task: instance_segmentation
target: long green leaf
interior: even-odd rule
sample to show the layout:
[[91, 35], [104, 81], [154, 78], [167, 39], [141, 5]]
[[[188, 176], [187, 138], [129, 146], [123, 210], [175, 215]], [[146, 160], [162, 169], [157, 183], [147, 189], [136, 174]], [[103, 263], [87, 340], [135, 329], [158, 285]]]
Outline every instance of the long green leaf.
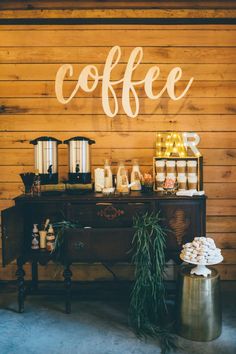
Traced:
[[166, 235], [166, 231], [161, 225], [162, 220], [158, 214], [150, 213], [146, 213], [142, 215], [135, 216], [133, 220], [133, 226], [135, 230], [134, 236], [132, 241], [133, 249], [133, 262], [135, 266], [135, 276], [134, 285], [131, 294], [129, 313], [129, 317], [130, 323], [139, 337], [144, 337], [148, 336], [155, 337], [159, 339], [163, 354], [167, 354], [172, 349], [176, 349], [175, 338], [171, 333], [167, 326], [166, 320], [167, 316], [167, 309], [165, 295], [164, 277], [165, 265]]

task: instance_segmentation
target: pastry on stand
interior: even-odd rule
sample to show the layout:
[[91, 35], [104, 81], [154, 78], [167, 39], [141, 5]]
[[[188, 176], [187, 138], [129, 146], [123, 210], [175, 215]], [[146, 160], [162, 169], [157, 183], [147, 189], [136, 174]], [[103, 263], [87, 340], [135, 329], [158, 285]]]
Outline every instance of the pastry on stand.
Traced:
[[195, 237], [193, 241], [184, 245], [180, 257], [185, 262], [196, 265], [197, 266], [193, 268], [189, 266], [180, 267], [177, 287], [176, 306], [176, 322], [177, 334], [187, 339], [197, 341], [210, 341], [220, 336], [222, 329], [222, 316], [221, 305], [220, 282], [220, 276], [217, 270], [213, 268], [210, 269], [206, 266], [220, 263], [223, 259], [220, 249], [216, 247], [214, 240], [207, 237]]
[[217, 264], [223, 262], [223, 257], [221, 254], [221, 249], [217, 248], [213, 239], [208, 237], [195, 237], [193, 241], [185, 244], [181, 252], [180, 257], [182, 261], [192, 264], [197, 265], [189, 272], [192, 274], [201, 275], [206, 277], [213, 272], [206, 266]]

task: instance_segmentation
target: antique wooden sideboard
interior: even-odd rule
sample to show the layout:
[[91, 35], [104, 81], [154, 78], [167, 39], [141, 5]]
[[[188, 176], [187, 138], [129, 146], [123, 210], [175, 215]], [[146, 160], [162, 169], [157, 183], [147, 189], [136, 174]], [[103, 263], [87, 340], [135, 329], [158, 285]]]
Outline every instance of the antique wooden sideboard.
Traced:
[[[163, 219], [163, 224], [168, 228], [166, 260], [173, 258], [176, 262], [180, 261], [178, 255], [182, 244], [194, 238], [192, 237], [205, 235], [206, 219], [205, 205], [207, 197], [178, 197], [174, 195], [161, 195], [157, 193], [143, 194], [136, 191], [126, 196], [117, 195], [105, 197], [100, 194], [88, 193], [81, 195], [71, 195], [30, 197], [22, 196], [15, 198], [15, 206], [2, 211], [2, 239], [3, 267], [17, 259], [17, 268], [16, 275], [18, 283], [18, 294], [19, 312], [23, 312], [25, 292], [24, 277], [25, 273], [23, 267], [26, 262], [30, 262], [32, 266], [32, 286], [37, 288], [38, 278], [38, 264], [45, 264], [53, 259], [53, 254], [43, 250], [37, 251], [31, 250], [32, 227], [34, 223], [41, 224], [47, 217], [52, 222], [67, 220], [80, 223], [81, 227], [76, 229], [71, 229], [65, 233], [65, 242], [63, 252], [64, 273], [66, 297], [66, 312], [69, 313], [71, 307], [70, 303], [71, 281], [72, 273], [70, 269], [71, 264], [77, 262], [102, 262], [106, 264], [118, 262], [131, 262], [131, 243], [134, 232], [132, 227], [134, 214], [149, 212], [160, 212]], [[84, 247], [80, 247], [82, 241]]]

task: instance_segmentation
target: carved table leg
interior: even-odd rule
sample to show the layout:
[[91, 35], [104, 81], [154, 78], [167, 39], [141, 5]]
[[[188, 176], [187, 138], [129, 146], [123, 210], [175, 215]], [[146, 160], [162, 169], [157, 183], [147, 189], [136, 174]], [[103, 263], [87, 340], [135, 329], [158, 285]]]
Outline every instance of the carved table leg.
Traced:
[[24, 280], [25, 272], [23, 268], [24, 262], [22, 259], [18, 258], [17, 261], [17, 269], [16, 273], [18, 290], [18, 303], [19, 313], [23, 313], [24, 311], [24, 303], [25, 291], [25, 287]]
[[32, 275], [31, 290], [36, 291], [37, 291], [38, 287], [38, 263], [37, 261], [33, 261], [31, 267], [32, 271]]
[[65, 310], [67, 314], [71, 313], [71, 288], [72, 280], [71, 282], [72, 273], [70, 269], [70, 265], [66, 265], [63, 273], [64, 279], [64, 283], [66, 292], [65, 297], [66, 295], [65, 304]]

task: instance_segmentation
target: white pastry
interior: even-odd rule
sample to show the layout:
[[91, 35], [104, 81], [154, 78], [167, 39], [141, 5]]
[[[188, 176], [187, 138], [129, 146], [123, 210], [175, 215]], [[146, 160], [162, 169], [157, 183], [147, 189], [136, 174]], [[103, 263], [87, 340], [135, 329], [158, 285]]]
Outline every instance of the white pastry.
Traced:
[[205, 256], [206, 254], [206, 253], [201, 251], [201, 252], [198, 253], [198, 256]]
[[184, 248], [188, 248], [192, 247], [192, 243], [185, 243], [187, 244], [183, 245]]
[[197, 257], [196, 257], [198, 261], [202, 261], [206, 259], [205, 258], [204, 256], [199, 256]]
[[206, 239], [208, 243], [216, 245], [215, 244], [215, 243], [213, 239], [208, 237]]
[[182, 250], [181, 255], [187, 261], [197, 263], [213, 263], [211, 264], [217, 263], [221, 258], [221, 251], [220, 249], [216, 247], [214, 240], [208, 237], [195, 237], [193, 241], [189, 242], [184, 245]]
[[184, 258], [186, 261], [190, 261], [190, 257], [189, 256], [185, 256]]
[[198, 242], [194, 240], [192, 243], [192, 247], [193, 246], [197, 248], [199, 248], [199, 243]]

